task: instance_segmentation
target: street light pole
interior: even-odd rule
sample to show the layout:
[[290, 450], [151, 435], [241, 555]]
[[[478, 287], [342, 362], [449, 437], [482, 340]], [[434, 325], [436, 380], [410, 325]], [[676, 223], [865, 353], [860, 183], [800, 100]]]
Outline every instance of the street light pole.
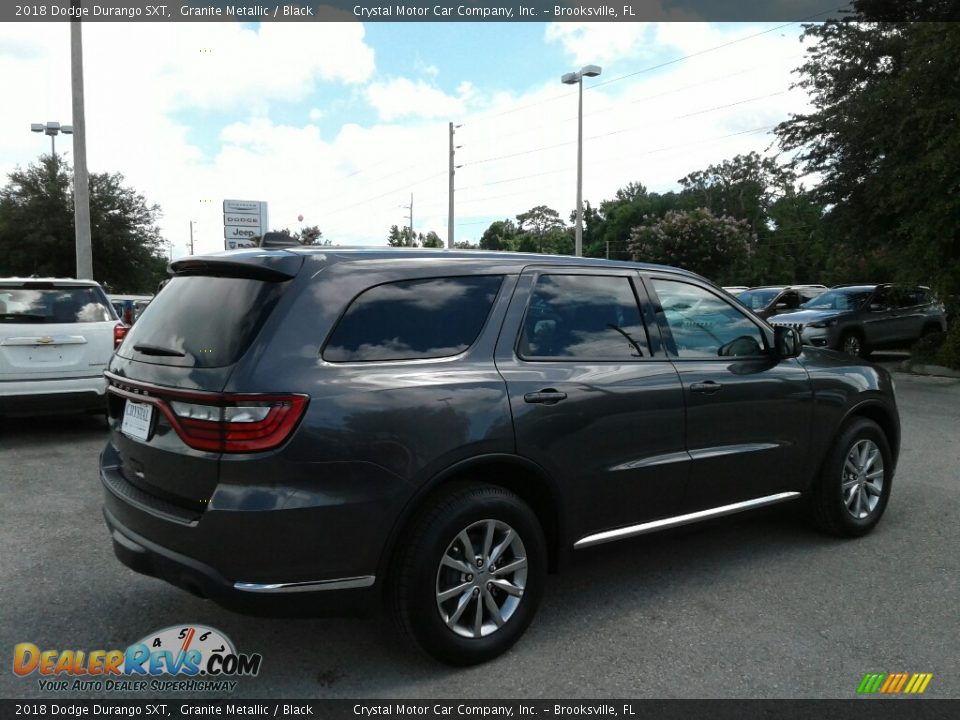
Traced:
[[[76, 278], [93, 279], [92, 247], [89, 196], [89, 185], [86, 152], [86, 143], [81, 23], [77, 18], [70, 22], [71, 32], [71, 74], [74, 133], [73, 138], [75, 237], [76, 245]], [[71, 6], [79, 9], [81, 0], [72, 0]]]
[[31, 128], [32, 132], [42, 132], [51, 137], [51, 155], [55, 157], [55, 137], [60, 133], [69, 134], [73, 134], [73, 127], [69, 125], [62, 125], [58, 122], [51, 121], [46, 123], [32, 123]]
[[575, 256], [582, 257], [583, 253], [582, 241], [583, 225], [582, 178], [583, 132], [583, 77], [595, 77], [601, 75], [601, 67], [594, 65], [587, 65], [577, 72], [564, 74], [561, 79], [563, 84], [578, 84], [578, 125], [577, 156], [577, 183], [576, 206], [575, 245]]

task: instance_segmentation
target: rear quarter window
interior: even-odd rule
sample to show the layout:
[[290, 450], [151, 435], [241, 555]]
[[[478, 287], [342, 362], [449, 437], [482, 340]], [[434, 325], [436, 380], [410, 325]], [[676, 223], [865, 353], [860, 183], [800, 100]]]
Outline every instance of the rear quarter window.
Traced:
[[456, 355], [468, 349], [479, 335], [503, 281], [503, 276], [460, 276], [409, 280], [379, 285], [366, 290], [354, 299], [332, 332], [322, 352], [323, 359], [329, 362], [357, 362], [438, 358]]

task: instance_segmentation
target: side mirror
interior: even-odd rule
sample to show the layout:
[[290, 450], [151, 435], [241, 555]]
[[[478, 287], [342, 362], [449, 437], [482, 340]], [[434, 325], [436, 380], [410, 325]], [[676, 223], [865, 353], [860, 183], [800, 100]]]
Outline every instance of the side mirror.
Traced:
[[802, 344], [800, 335], [798, 331], [791, 327], [778, 326], [774, 328], [775, 334], [774, 343], [777, 356], [782, 359], [793, 358], [799, 356], [802, 350]]
[[871, 312], [878, 312], [886, 310], [886, 306], [882, 303], [875, 302], [870, 304], [869, 308]]

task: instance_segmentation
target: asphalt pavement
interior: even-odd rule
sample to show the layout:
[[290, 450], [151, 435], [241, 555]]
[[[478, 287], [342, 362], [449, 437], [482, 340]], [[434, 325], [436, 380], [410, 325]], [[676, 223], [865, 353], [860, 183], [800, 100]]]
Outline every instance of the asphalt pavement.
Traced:
[[[44, 649], [121, 649], [156, 629], [198, 622], [222, 630], [242, 652], [263, 654], [260, 676], [240, 680], [232, 697], [377, 698], [851, 698], [866, 672], [932, 672], [926, 696], [960, 698], [958, 598], [960, 593], [960, 380], [896, 374], [904, 446], [887, 514], [874, 533], [859, 540], [839, 541], [810, 530], [798, 508], [789, 506], [581, 551], [563, 574], [551, 576], [538, 618], [513, 650], [491, 663], [470, 669], [449, 669], [417, 653], [398, 640], [387, 618], [294, 620], [251, 618], [231, 613], [158, 581], [130, 572], [115, 559], [103, 521], [96, 459], [107, 435], [103, 419], [86, 416], [8, 420], [0, 427], [0, 494], [3, 510], [0, 539], [0, 694], [4, 698], [57, 698], [39, 688], [36, 674], [22, 679], [11, 672], [14, 644], [29, 641]], [[171, 693], [165, 697], [214, 697]]]

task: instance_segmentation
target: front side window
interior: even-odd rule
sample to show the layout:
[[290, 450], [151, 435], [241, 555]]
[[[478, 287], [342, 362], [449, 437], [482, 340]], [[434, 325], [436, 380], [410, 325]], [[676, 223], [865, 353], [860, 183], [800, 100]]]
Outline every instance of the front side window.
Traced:
[[538, 276], [525, 316], [518, 347], [518, 355], [524, 359], [632, 360], [650, 355], [646, 332], [642, 322], [635, 294], [628, 278], [615, 276], [575, 275], [550, 274]]
[[322, 353], [324, 360], [331, 362], [357, 362], [438, 358], [456, 355], [470, 347], [479, 335], [502, 284], [503, 276], [474, 276], [420, 279], [389, 283], [372, 287], [356, 297], [335, 328]]
[[673, 338], [678, 357], [682, 359], [712, 359], [730, 357], [757, 356], [765, 352], [765, 341], [761, 329], [729, 303], [704, 289], [688, 283], [654, 278], [653, 284], [659, 298], [665, 319]]

